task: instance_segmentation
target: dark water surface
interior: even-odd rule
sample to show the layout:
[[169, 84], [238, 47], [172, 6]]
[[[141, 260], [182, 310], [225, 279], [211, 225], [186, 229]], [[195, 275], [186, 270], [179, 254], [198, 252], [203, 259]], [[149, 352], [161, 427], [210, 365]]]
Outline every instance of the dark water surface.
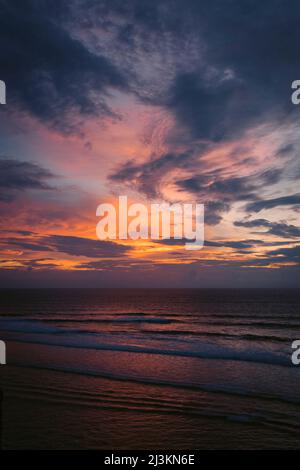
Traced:
[[31, 289], [27, 290], [1, 290], [0, 338], [7, 343], [7, 366], [0, 366], [1, 386], [4, 393], [2, 425], [3, 447], [7, 449], [136, 449], [299, 448], [300, 434], [300, 368], [291, 364], [291, 341], [300, 338], [300, 295], [296, 290], [170, 289], [105, 289]]

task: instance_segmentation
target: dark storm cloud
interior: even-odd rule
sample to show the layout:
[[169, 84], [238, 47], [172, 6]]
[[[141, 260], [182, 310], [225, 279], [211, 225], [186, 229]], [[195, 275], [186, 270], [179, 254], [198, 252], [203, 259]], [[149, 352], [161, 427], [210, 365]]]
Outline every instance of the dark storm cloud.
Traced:
[[154, 157], [144, 163], [138, 163], [134, 161], [128, 161], [123, 164], [110, 175], [110, 180], [116, 182], [126, 183], [143, 193], [149, 197], [155, 197], [160, 195], [159, 184], [163, 175], [175, 168], [185, 168], [189, 166], [194, 155], [188, 153], [170, 153], [164, 154], [158, 157]]
[[[239, 250], [251, 248], [256, 245], [264, 244], [262, 240], [248, 239], [250, 240], [228, 241], [220, 241], [204, 240], [204, 247], [223, 248], [231, 248]], [[165, 245], [171, 245], [177, 246], [184, 245], [190, 241], [186, 238], [178, 239], [178, 240], [173, 238], [169, 239], [153, 240], [153, 242]]]
[[6, 267], [8, 268], [12, 266], [12, 263], [15, 263], [15, 269], [20, 269], [28, 271], [39, 269], [45, 270], [49, 269], [53, 269], [53, 270], [57, 269], [57, 265], [54, 261], [56, 260], [49, 258], [39, 258], [41, 259], [29, 260], [25, 259], [19, 260], [21, 259], [13, 259], [1, 260], [0, 265], [1, 263], [1, 269], [5, 269]]
[[255, 268], [256, 267], [260, 267], [269, 266], [273, 264], [284, 265], [288, 263], [294, 263], [297, 267], [300, 263], [300, 245], [295, 247], [281, 248], [270, 251], [263, 255], [252, 255], [251, 259], [240, 260], [234, 259], [204, 259], [196, 262], [197, 264], [211, 266], [213, 265], [221, 267], [221, 266], [242, 267], [242, 268], [249, 267]]
[[11, 201], [21, 192], [29, 189], [42, 190], [50, 190], [54, 188], [48, 182], [55, 176], [49, 171], [36, 164], [23, 161], [19, 161], [15, 159], [2, 158], [0, 161], [0, 201], [7, 202]]
[[85, 263], [80, 264], [79, 268], [85, 269], [93, 271], [94, 270], [107, 270], [116, 269], [121, 270], [125, 269], [127, 271], [129, 266], [133, 266], [137, 269], [141, 268], [145, 271], [150, 268], [153, 267], [153, 263], [150, 261], [145, 261], [145, 260], [138, 262], [136, 261], [131, 263], [128, 259], [123, 260], [115, 259], [111, 259], [107, 260], [94, 261], [90, 261]]
[[[142, 88], [136, 91], [144, 101], [164, 106], [172, 112], [180, 125], [189, 130], [192, 138], [217, 142], [239, 136], [246, 130], [258, 124], [268, 121], [278, 122], [279, 119], [292, 117], [299, 114], [299, 108], [292, 105], [290, 99], [290, 84], [298, 75], [300, 61], [298, 52], [300, 44], [300, 32], [298, 26], [298, 20], [300, 13], [300, 4], [295, 0], [291, 0], [288, 5], [284, 0], [267, 0], [263, 2], [248, 0], [243, 1], [235, 0], [226, 3], [222, 0], [192, 0], [184, 4], [181, 0], [147, 2], [142, 0], [132, 0], [128, 2], [108, 1], [101, 2], [97, 11], [107, 17], [106, 27], [118, 31], [115, 37], [120, 41], [120, 47], [129, 48], [133, 55], [137, 46], [142, 47], [144, 55], [154, 50], [163, 55], [167, 44], [172, 45], [173, 61], [173, 70], [163, 70], [158, 90]], [[190, 49], [185, 45], [190, 43]]]
[[[300, 12], [299, 2], [293, 1], [287, 6], [283, 0], [261, 2], [248, 0], [243, 3], [237, 0], [226, 3], [219, 1], [192, 2], [190, 10], [194, 14], [195, 26], [198, 22], [199, 37], [204, 41], [204, 56], [205, 66], [187, 74], [179, 71], [169, 91], [170, 95], [168, 105], [174, 112], [181, 124], [188, 126], [194, 136], [198, 138], [219, 141], [240, 135], [244, 130], [265, 120], [275, 121], [289, 114], [298, 113], [298, 109], [290, 103], [290, 84], [298, 75], [300, 60], [297, 52], [300, 44], [300, 33], [297, 23]], [[209, 66], [215, 70], [208, 74]]]
[[229, 203], [225, 201], [211, 200], [201, 201], [206, 203], [205, 204], [205, 223], [209, 225], [216, 225], [221, 222], [223, 214], [226, 212], [230, 211], [230, 205]]
[[63, 132], [67, 132], [76, 127], [76, 113], [86, 116], [103, 114], [112, 116], [112, 112], [104, 101], [109, 86], [119, 89], [125, 89], [127, 85], [125, 79], [112, 63], [110, 59], [100, 55], [96, 55], [89, 51], [82, 43], [75, 39], [60, 24], [59, 19], [63, 22], [68, 12], [67, 2], [56, 2], [56, 5], [48, 1], [36, 2], [32, 0], [26, 0], [10, 2], [3, 0], [0, 3], [2, 11], [0, 18], [0, 49], [1, 77], [7, 83], [8, 105], [15, 104], [47, 124], [55, 127]]
[[[223, 80], [215, 84], [213, 80], [205, 80], [201, 75], [201, 71], [192, 73], [182, 73], [177, 76], [169, 91], [170, 97], [165, 104], [176, 116], [180, 124], [190, 129], [192, 136], [197, 139], [206, 139], [217, 142], [235, 136], [239, 130], [244, 129], [250, 125], [257, 113], [255, 103], [257, 99], [253, 96], [248, 97], [248, 92], [246, 83], [241, 83], [235, 79]], [[246, 104], [247, 108], [246, 113], [242, 103]], [[245, 96], [249, 102], [245, 102]]]
[[289, 157], [295, 150], [295, 148], [293, 144], [289, 144], [285, 145], [278, 150], [277, 153], [278, 156], [284, 158]]
[[204, 192], [209, 195], [210, 194], [221, 196], [224, 201], [240, 201], [257, 198], [257, 192], [261, 190], [262, 187], [273, 185], [280, 181], [283, 170], [275, 168], [262, 172], [240, 177], [234, 177], [224, 178], [220, 170], [216, 170], [213, 172], [200, 174], [196, 174], [189, 178], [178, 180], [176, 185], [180, 188], [193, 193], [199, 193]]
[[261, 181], [263, 185], [272, 185], [277, 183], [280, 181], [283, 171], [282, 169], [277, 168], [274, 168], [267, 170], [260, 174], [258, 177]]
[[47, 236], [41, 236], [18, 238], [10, 238], [2, 239], [1, 244], [6, 247], [10, 247], [37, 252], [59, 252], [75, 256], [83, 256], [93, 258], [106, 258], [122, 256], [131, 250], [128, 247], [108, 241], [94, 240], [82, 237], [58, 235], [49, 235]]
[[268, 253], [270, 256], [274, 255], [274, 260], [277, 260], [277, 256], [280, 263], [282, 260], [287, 261], [296, 262], [300, 262], [300, 245], [298, 245], [293, 247], [287, 248], [282, 248], [275, 250], [271, 251]]
[[207, 246], [214, 247], [225, 247], [240, 250], [251, 248], [256, 245], [261, 245], [263, 242], [261, 240], [249, 239], [248, 240], [230, 241], [221, 241], [217, 242], [213, 241], [209, 241], [205, 242], [206, 247]]
[[282, 206], [292, 206], [299, 205], [300, 203], [300, 194], [293, 194], [295, 195], [284, 196], [277, 198], [270, 199], [266, 200], [259, 200], [252, 203], [247, 204], [245, 209], [251, 212], [258, 212], [264, 209], [271, 209], [275, 207]]
[[35, 235], [35, 232], [30, 231], [26, 230], [12, 230], [6, 229], [8, 230], [2, 229], [0, 231], [1, 233], [18, 235], [22, 235], [26, 236]]
[[[295, 244], [295, 241], [266, 242], [266, 241], [259, 239], [245, 239], [243, 240], [205, 240], [204, 243], [204, 247], [221, 248], [231, 248], [239, 253], [249, 253], [258, 246], [269, 247], [275, 247], [290, 245]], [[185, 238], [177, 240], [173, 238], [169, 239], [153, 240], [152, 242], [169, 246], [182, 246], [186, 243], [191, 241]], [[172, 253], [182, 257], [182, 252], [175, 252]], [[220, 263], [220, 260], [215, 261]], [[231, 260], [226, 260], [229, 262]]]
[[96, 257], [110, 257], [121, 256], [129, 251], [128, 247], [108, 241], [94, 240], [86, 238], [73, 236], [51, 235], [43, 238], [43, 241], [47, 244], [54, 250], [76, 256]]
[[234, 224], [236, 226], [248, 228], [254, 228], [265, 227], [268, 229], [265, 233], [286, 238], [295, 238], [300, 237], [300, 228], [296, 226], [289, 224], [281, 222], [271, 222], [265, 219], [254, 219], [256, 220], [235, 221]]
[[215, 179], [215, 181], [211, 181], [212, 175], [197, 175], [187, 179], [178, 181], [177, 185], [183, 189], [195, 193], [203, 193], [223, 196], [226, 201], [251, 199], [256, 197], [254, 191], [256, 187], [250, 180], [248, 177], [236, 177], [225, 179]]

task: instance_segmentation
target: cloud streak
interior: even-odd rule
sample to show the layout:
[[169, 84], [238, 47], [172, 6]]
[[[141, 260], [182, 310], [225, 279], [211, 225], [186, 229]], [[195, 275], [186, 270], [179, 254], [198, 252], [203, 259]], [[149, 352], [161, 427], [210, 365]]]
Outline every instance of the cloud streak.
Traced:
[[238, 227], [253, 228], [258, 228], [263, 227], [267, 228], [267, 231], [263, 233], [285, 238], [300, 238], [300, 227], [291, 224], [287, 224], [283, 222], [271, 222], [265, 219], [253, 219], [255, 220], [235, 221], [234, 225]]
[[263, 200], [259, 200], [252, 203], [247, 204], [246, 206], [246, 210], [250, 212], [259, 212], [262, 210], [271, 209], [277, 207], [287, 206], [292, 207], [299, 206], [300, 202], [300, 194], [298, 193], [292, 195], [269, 199]]
[[4, 202], [10, 202], [21, 192], [32, 189], [36, 190], [45, 191], [53, 190], [54, 188], [50, 183], [55, 176], [53, 173], [37, 164], [24, 161], [20, 161], [15, 159], [2, 158], [0, 161], [0, 200]]
[[38, 236], [18, 238], [9, 237], [2, 240], [2, 245], [9, 247], [13, 247], [22, 250], [37, 252], [56, 252], [78, 257], [99, 258], [112, 258], [122, 256], [126, 254], [130, 251], [130, 247], [108, 241], [95, 240], [87, 238], [74, 236], [60, 235], [48, 235], [46, 236]]

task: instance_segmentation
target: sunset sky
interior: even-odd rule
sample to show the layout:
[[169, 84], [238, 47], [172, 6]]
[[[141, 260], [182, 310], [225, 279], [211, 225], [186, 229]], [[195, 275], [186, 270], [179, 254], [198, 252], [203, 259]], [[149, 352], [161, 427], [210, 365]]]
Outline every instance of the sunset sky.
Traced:
[[[224, 287], [296, 287], [299, 273], [300, 197], [299, 187], [300, 107], [291, 103], [291, 82], [300, 78], [300, 2], [291, 0], [228, 0], [160, 0], [80, 0], [68, 1], [0, 0], [0, 79], [6, 81], [7, 105], [0, 105], [0, 176], [1, 232], [0, 286], [5, 287]], [[179, 241], [99, 241], [96, 236], [96, 208], [102, 202], [116, 202], [119, 195], [127, 195], [130, 201], [148, 204], [159, 201], [176, 202], [196, 201], [205, 204], [205, 248], [189, 252]]]

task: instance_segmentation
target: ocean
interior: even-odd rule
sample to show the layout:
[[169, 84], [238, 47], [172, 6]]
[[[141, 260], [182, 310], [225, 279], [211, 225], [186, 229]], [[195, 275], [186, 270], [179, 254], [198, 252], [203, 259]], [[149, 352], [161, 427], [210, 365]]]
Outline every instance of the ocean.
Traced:
[[0, 337], [7, 345], [7, 365], [0, 365], [0, 386], [3, 394], [2, 407], [2, 449], [103, 449], [107, 450], [160, 449], [297, 449], [300, 441], [300, 367], [291, 363], [292, 341], [300, 338], [300, 294], [297, 290], [261, 289], [1, 289]]

